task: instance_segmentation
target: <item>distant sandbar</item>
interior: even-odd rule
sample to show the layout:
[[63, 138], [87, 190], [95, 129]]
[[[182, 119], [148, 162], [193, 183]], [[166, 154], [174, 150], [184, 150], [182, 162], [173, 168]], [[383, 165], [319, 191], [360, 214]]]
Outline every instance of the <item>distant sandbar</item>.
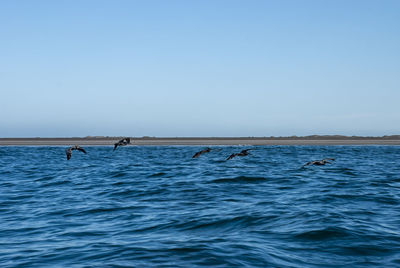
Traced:
[[[199, 137], [187, 137], [165, 138], [149, 137], [131, 138], [131, 145], [137, 145], [194, 145], [202, 146], [209, 145], [400, 145], [400, 135], [385, 136], [379, 137], [341, 136], [337, 135], [323, 136], [314, 135], [301, 137], [294, 136], [288, 137], [211, 137], [207, 138]], [[68, 138], [0, 138], [0, 145], [19, 146], [39, 146], [46, 145], [50, 146], [63, 145], [72, 145], [76, 144], [83, 145], [112, 145], [122, 137], [99, 137]]]

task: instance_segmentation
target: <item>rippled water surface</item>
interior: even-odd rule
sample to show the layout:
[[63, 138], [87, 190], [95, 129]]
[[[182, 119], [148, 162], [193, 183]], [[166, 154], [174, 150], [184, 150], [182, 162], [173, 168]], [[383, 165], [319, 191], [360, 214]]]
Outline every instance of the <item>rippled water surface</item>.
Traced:
[[[195, 160], [190, 157], [204, 147], [192, 146], [131, 146], [119, 148], [113, 153], [112, 147], [86, 147], [88, 155], [74, 151], [71, 161], [66, 160], [65, 147], [44, 147], [0, 147], [0, 267], [240, 267], [400, 267], [400, 146], [256, 146], [249, 156], [224, 161], [230, 154], [251, 147], [231, 146], [212, 147], [213, 151]], [[337, 160], [331, 165], [302, 167], [307, 161], [333, 156]]]

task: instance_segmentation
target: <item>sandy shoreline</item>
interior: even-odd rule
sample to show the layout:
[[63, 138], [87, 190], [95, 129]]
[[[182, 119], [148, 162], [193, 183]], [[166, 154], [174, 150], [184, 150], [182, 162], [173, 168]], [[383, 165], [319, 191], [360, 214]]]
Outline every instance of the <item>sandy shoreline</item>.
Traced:
[[[158, 145], [162, 146], [173, 145], [189, 145], [198, 146], [213, 145], [400, 145], [400, 139], [371, 138], [339, 139], [329, 139], [289, 138], [132, 138], [132, 145]], [[65, 145], [72, 145], [76, 144], [83, 145], [98, 145], [96, 146], [112, 145], [119, 140], [116, 138], [110, 138], [105, 138], [0, 138], [0, 146], [37, 146], [46, 145], [50, 146]]]

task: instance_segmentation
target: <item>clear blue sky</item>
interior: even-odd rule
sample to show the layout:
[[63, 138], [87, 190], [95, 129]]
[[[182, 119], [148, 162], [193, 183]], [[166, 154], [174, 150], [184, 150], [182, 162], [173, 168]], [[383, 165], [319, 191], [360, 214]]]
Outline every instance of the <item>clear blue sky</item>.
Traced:
[[28, 1], [10, 1], [0, 1], [0, 137], [60, 137], [93, 135], [164, 136], [274, 136], [321, 134], [372, 135], [400, 134], [400, 1], [337, 0], [333, 1], [250, 1], [219, 0], [177, 1]]

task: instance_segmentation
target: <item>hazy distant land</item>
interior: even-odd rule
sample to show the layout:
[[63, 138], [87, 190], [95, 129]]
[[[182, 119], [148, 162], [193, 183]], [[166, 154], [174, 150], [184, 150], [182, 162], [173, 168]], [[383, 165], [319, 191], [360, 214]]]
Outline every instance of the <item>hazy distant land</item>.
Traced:
[[[166, 138], [160, 137], [132, 137], [131, 144], [134, 145], [400, 145], [400, 135], [380, 136], [381, 137], [371, 136], [352, 136], [330, 135], [312, 135], [310, 136], [268, 137], [170, 137]], [[76, 144], [83, 145], [112, 145], [122, 137], [96, 136], [88, 136], [86, 137], [58, 138], [0, 138], [0, 145], [19, 145], [23, 146], [28, 145], [72, 145]]]

